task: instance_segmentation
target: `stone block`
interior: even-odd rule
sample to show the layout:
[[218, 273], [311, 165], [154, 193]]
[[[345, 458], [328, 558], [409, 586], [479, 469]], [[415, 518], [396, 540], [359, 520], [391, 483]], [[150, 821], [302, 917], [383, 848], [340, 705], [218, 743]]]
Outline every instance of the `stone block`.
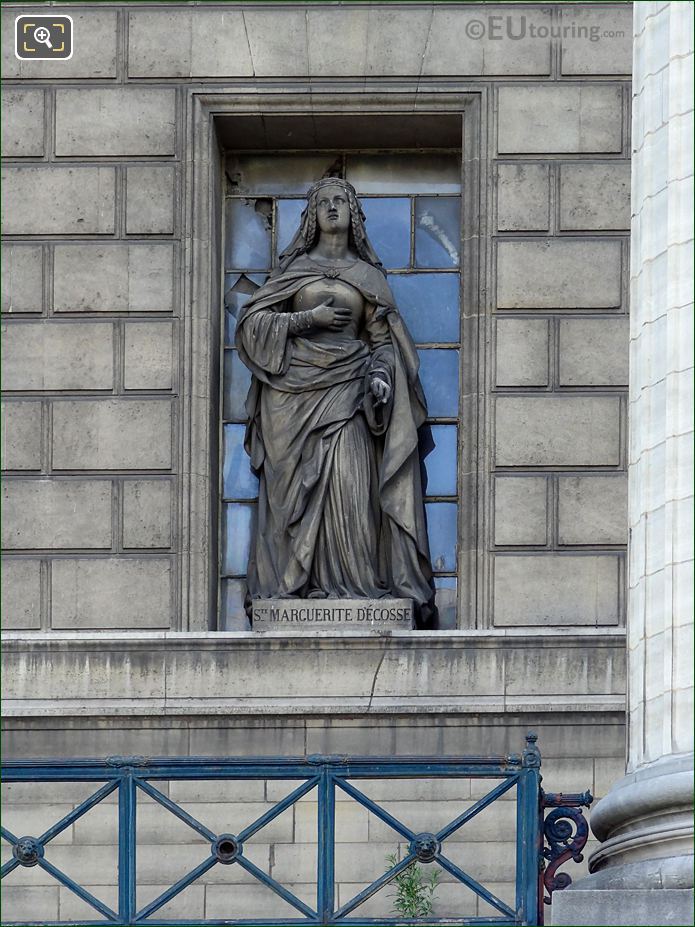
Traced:
[[[335, 837], [336, 843], [356, 843], [365, 842], [369, 839], [368, 828], [369, 813], [366, 808], [354, 801], [336, 802], [335, 825]], [[318, 843], [318, 805], [316, 801], [309, 801], [301, 800], [295, 804], [295, 832], [294, 841], [301, 843]]]
[[[352, 75], [365, 73], [369, 25], [369, 10], [365, 8], [314, 8], [308, 7], [306, 24], [309, 71], [312, 75], [348, 77]], [[335, 43], [334, 35], [341, 35], [341, 43]]]
[[611, 788], [625, 775], [626, 767], [625, 759], [621, 757], [596, 757], [594, 760], [594, 785], [593, 794], [597, 799], [606, 796]]
[[[197, 844], [202, 859], [209, 851], [209, 845], [201, 835], [160, 805], [149, 799], [138, 803], [138, 843], [161, 847], [172, 845]], [[183, 807], [187, 812], [210, 829], [220, 833], [238, 833], [273, 807], [266, 803], [208, 803], [186, 802]], [[118, 816], [116, 807], [99, 805], [74, 823], [74, 843], [79, 844], [117, 844], [118, 826]], [[293, 838], [293, 814], [291, 809], [277, 817], [263, 828], [255, 839], [272, 843], [291, 843]]]
[[[426, 75], [474, 76], [485, 75], [548, 75], [550, 71], [550, 41], [549, 37], [550, 15], [547, 10], [527, 8], [522, 16], [510, 12], [510, 7], [442, 8], [434, 6], [421, 74]], [[530, 35], [531, 24], [537, 31], [541, 26], [546, 28], [546, 38]]]
[[14, 244], [2, 244], [2, 288], [1, 304], [3, 313], [41, 312], [43, 307], [43, 249], [41, 245]]
[[42, 157], [44, 153], [44, 89], [7, 88], [2, 90], [2, 123], [4, 127], [1, 143], [2, 157]]
[[248, 45], [250, 49], [253, 72], [256, 77], [274, 77], [279, 78], [308, 75], [307, 28], [306, 23], [307, 11], [303, 9], [282, 8], [262, 9], [256, 7], [244, 9], [244, 21]]
[[169, 312], [173, 310], [173, 243], [125, 244], [81, 243], [73, 245], [56, 245], [54, 263], [54, 307], [57, 312], [96, 311], [112, 312], [116, 311]]
[[[201, 882], [196, 882], [155, 913], [162, 918], [177, 919], [204, 920], [205, 885]], [[60, 886], [60, 905], [61, 919], [72, 921], [79, 924], [94, 919], [90, 913], [90, 908], [68, 889]], [[118, 885], [90, 885], [89, 874], [80, 882], [88, 891], [116, 912], [118, 909]], [[161, 895], [172, 884], [149, 884], [144, 889], [139, 880], [138, 906], [143, 907]], [[200, 862], [199, 857], [193, 864]]]
[[545, 164], [522, 163], [499, 163], [497, 171], [497, 226], [500, 231], [517, 231], [532, 230], [547, 231], [549, 227], [549, 166]]
[[110, 549], [112, 542], [111, 519], [111, 482], [104, 480], [88, 481], [34, 479], [30, 480], [5, 480], [1, 491], [5, 516], [2, 527], [2, 545], [6, 550], [57, 549], [87, 548], [96, 549]]
[[41, 624], [41, 565], [39, 560], [11, 559], [6, 557], [2, 562], [2, 582], [0, 586], [2, 597], [1, 609], [3, 630], [16, 630], [39, 629]]
[[[256, 880], [253, 884], [236, 886], [233, 893], [224, 885], [209, 885], [206, 891], [206, 917], [223, 919], [264, 918], [271, 919], [300, 917], [300, 912]], [[315, 909], [316, 905], [316, 886], [313, 880], [304, 884], [282, 883], [288, 890], [306, 904]]]
[[542, 239], [530, 241], [499, 241], [497, 249], [497, 306], [501, 309], [533, 309], [614, 308], [621, 306], [621, 245], [619, 241], [605, 239], [600, 241], [557, 239]]
[[371, 76], [378, 75], [410, 75], [418, 73], [426, 48], [432, 11], [425, 8], [390, 7], [384, 6], [369, 7], [369, 26], [367, 34], [367, 54], [366, 73]]
[[172, 541], [172, 503], [171, 482], [167, 480], [128, 480], [123, 483], [123, 544], [125, 548], [170, 548]]
[[[73, 809], [73, 804], [62, 804], [57, 802], [49, 805], [21, 804], [13, 804], [3, 808], [3, 826], [16, 835], [29, 835], [40, 836], [54, 824], [70, 813]], [[73, 826], [71, 825], [57, 835], [49, 842], [53, 845], [73, 844]]]
[[559, 381], [562, 386], [595, 385], [628, 386], [629, 334], [629, 319], [625, 317], [610, 319], [563, 319], [560, 323], [560, 348]]
[[496, 466], [617, 466], [620, 459], [620, 401], [617, 397], [603, 396], [587, 397], [579, 396], [499, 397], [496, 401]]
[[498, 149], [501, 154], [600, 153], [619, 152], [622, 147], [622, 86], [617, 84], [571, 84], [502, 86], [499, 90], [499, 124]]
[[111, 323], [91, 322], [63, 322], [47, 320], [34, 322], [14, 322], [3, 327], [2, 348], [2, 363], [5, 379], [4, 388], [9, 391], [78, 390], [110, 390], [113, 385], [113, 327]]
[[126, 629], [169, 628], [172, 615], [171, 595], [172, 573], [170, 559], [68, 559], [54, 561], [52, 568], [52, 627], [56, 629]]
[[495, 559], [494, 602], [494, 623], [496, 627], [515, 626], [592, 626], [615, 625], [619, 622], [618, 600], [619, 560], [617, 556], [570, 556], [540, 554], [536, 555], [497, 555]]
[[547, 481], [545, 477], [497, 477], [494, 482], [495, 492], [494, 512], [495, 516], [494, 543], [499, 546], [530, 545], [545, 545], [547, 541]]
[[[175, 182], [175, 168], [171, 165], [135, 165], [127, 168], [126, 175], [126, 230], [128, 234], [171, 234], [174, 230]], [[165, 15], [171, 16], [173, 11], [168, 11]], [[163, 35], [171, 34], [170, 30]]]
[[542, 766], [544, 787], [549, 791], [568, 793], [580, 793], [588, 789], [593, 793], [594, 779], [594, 761], [592, 757], [581, 758], [560, 758], [543, 756]]
[[161, 10], [131, 10], [129, 14], [129, 50], [128, 67], [130, 77], [205, 77], [218, 78], [249, 77], [254, 74], [244, 24], [244, 13], [238, 9], [221, 9], [201, 8], [194, 11], [183, 8]]
[[[177, 781], [173, 780], [169, 783], [169, 795], [175, 802], [235, 803], [246, 802], [261, 802], [265, 800], [266, 780], [203, 780], [195, 781], [181, 780]], [[275, 796], [268, 796], [269, 800], [276, 801]], [[286, 789], [280, 797], [284, 797], [288, 790]], [[156, 788], [161, 788], [159, 783]]]
[[58, 904], [59, 892], [58, 883], [53, 879], [53, 884], [49, 886], [8, 885], [3, 887], [1, 910], [1, 917], [3, 922], [36, 920], [57, 921], [59, 917], [59, 908]]
[[630, 230], [630, 198], [631, 178], [630, 161], [611, 161], [600, 164], [562, 164], [560, 170], [560, 226], [562, 230]]
[[627, 501], [627, 474], [616, 476], [559, 477], [559, 520], [558, 539], [561, 544], [626, 544], [628, 528]]
[[137, 86], [69, 89], [57, 89], [56, 94], [56, 154], [60, 156], [137, 156], [165, 156], [174, 154], [176, 141], [176, 90]]
[[[3, 747], [8, 755], [18, 758], [81, 756], [108, 756], [116, 754], [166, 756], [188, 755], [188, 730], [182, 727], [145, 728], [134, 726], [115, 726], [112, 718], [103, 718], [97, 715], [90, 718], [89, 727], [62, 726], [57, 720], [53, 729], [15, 728], [4, 736]], [[87, 672], [84, 681], [72, 680], [73, 684], [82, 685], [80, 696], [82, 701], [90, 697], [96, 679]], [[150, 697], [149, 693], [153, 688], [152, 680], [146, 679], [143, 685], [138, 687], [138, 695], [144, 691], [143, 697]], [[158, 847], [160, 874], [152, 880], [158, 883], [166, 878], [161, 872], [166, 861]], [[104, 672], [96, 684], [109, 686], [110, 681], [109, 674]], [[94, 881], [102, 881], [97, 871], [91, 869]], [[87, 859], [89, 854], [83, 854], [81, 859]]]
[[3, 235], [84, 234], [113, 234], [115, 226], [115, 170], [111, 167], [82, 166], [78, 167], [59, 167], [51, 166], [9, 167], [2, 170], [5, 204], [2, 226]]
[[652, 927], [655, 923], [665, 927], [689, 925], [693, 922], [693, 894], [690, 888], [653, 890], [632, 888], [628, 890], [610, 889], [582, 889], [582, 882], [577, 882], [571, 890], [558, 892], [553, 896], [552, 915], [552, 926], [569, 925], [576, 927], [599, 924], [612, 925], [629, 925], [633, 927]]
[[561, 10], [562, 37], [561, 52], [561, 71], [563, 75], [624, 75], [628, 77], [632, 74], [632, 5], [614, 4], [608, 7], [587, 6]]
[[154, 399], [141, 400], [127, 399], [105, 400], [63, 401], [54, 403], [53, 454], [53, 467], [58, 470], [72, 469], [95, 470], [134, 470], [167, 469], [171, 468], [171, 444], [172, 410], [170, 401]]
[[2, 470], [38, 471], [41, 467], [42, 421], [41, 403], [34, 401], [8, 401], [1, 404], [0, 416], [2, 423], [0, 434], [2, 445], [0, 453]]
[[498, 318], [496, 324], [496, 383], [497, 387], [522, 386], [546, 386], [548, 382], [548, 361], [549, 357], [548, 320], [515, 319]]
[[97, 7], [81, 9], [73, 5], [65, 7], [59, 4], [51, 8], [51, 12], [57, 15], [68, 14], [73, 18], [73, 30], [76, 43], [75, 52], [71, 58], [39, 61], [19, 61], [14, 55], [14, 27], [15, 9], [3, 14], [2, 26], [3, 38], [3, 70], [5, 78], [20, 77], [25, 80], [70, 80], [78, 78], [93, 78], [98, 79], [113, 78], [117, 77], [118, 15], [115, 9], [101, 9]]
[[142, 390], [171, 390], [173, 383], [173, 325], [169, 322], [128, 322], [125, 327], [124, 385], [127, 390], [135, 389]]
[[[473, 801], [457, 802], [408, 802], [386, 801], [381, 803], [381, 807], [416, 833], [429, 832], [436, 832], [473, 805]], [[503, 834], [512, 840], [515, 828], [516, 809], [514, 804], [509, 802], [495, 802], [467, 822], [447, 839], [447, 843], [473, 842], [477, 843], [499, 839]], [[395, 831], [375, 816], [370, 814], [369, 823], [369, 841], [385, 843], [391, 839], [398, 840], [398, 836]]]
[[[305, 734], [303, 723], [286, 723], [274, 725], [269, 723], [259, 728], [253, 726], [220, 728], [198, 727], [190, 729], [190, 755], [217, 756], [279, 756], [303, 756], [305, 752], [304, 742]], [[289, 793], [292, 787], [288, 787], [285, 794]]]

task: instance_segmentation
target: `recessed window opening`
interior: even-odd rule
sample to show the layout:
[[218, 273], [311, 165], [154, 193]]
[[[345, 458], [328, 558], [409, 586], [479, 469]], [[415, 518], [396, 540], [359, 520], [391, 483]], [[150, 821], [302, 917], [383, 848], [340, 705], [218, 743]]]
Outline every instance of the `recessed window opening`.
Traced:
[[427, 399], [429, 419], [421, 434], [421, 453], [424, 457], [423, 485], [440, 628], [456, 628], [459, 457], [460, 435], [461, 260], [461, 150], [415, 147], [400, 150], [348, 149], [228, 152], [225, 162], [223, 228], [224, 253], [220, 395], [219, 542], [219, 630], [247, 630], [250, 626], [244, 609], [245, 577], [258, 499], [258, 482], [244, 449], [246, 414], [244, 406], [251, 376], [234, 347], [235, 324], [242, 306], [263, 282], [296, 231], [310, 185], [323, 176], [342, 176], [355, 187], [366, 215], [369, 237], [386, 271], [388, 282], [420, 356], [420, 376]]

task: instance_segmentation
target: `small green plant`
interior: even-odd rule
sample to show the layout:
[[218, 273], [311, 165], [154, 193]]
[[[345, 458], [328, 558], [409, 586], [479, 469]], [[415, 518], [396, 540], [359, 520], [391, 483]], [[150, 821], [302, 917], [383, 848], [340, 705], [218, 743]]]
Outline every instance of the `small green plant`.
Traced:
[[[390, 884], [395, 887], [395, 892], [390, 893], [389, 897], [393, 898], [393, 912], [407, 918], [425, 917], [432, 914], [434, 903], [434, 895], [439, 882], [440, 872], [436, 869], [427, 876], [424, 870], [414, 862], [396, 876]], [[385, 857], [390, 869], [401, 861], [400, 852], [395, 852]]]

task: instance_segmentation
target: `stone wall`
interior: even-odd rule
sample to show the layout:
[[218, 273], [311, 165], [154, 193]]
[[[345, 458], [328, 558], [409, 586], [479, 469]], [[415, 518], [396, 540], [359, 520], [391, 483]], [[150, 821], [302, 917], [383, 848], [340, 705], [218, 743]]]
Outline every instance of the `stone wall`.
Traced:
[[[76, 49], [71, 61], [18, 62], [12, 48], [14, 5], [5, 7], [4, 255], [5, 380], [5, 549], [8, 554], [6, 629], [214, 628], [214, 603], [208, 615], [186, 613], [189, 552], [200, 545], [201, 572], [215, 571], [214, 550], [188, 534], [189, 485], [184, 476], [186, 448], [200, 426], [183, 416], [183, 388], [195, 359], [185, 354], [182, 334], [191, 310], [187, 228], [194, 190], [184, 165], [195, 155], [185, 140], [191, 93], [273, 88], [272, 81], [293, 82], [301, 101], [306, 80], [351, 86], [364, 74], [381, 83], [419, 79], [424, 92], [455, 83], [487, 95], [489, 127], [481, 145], [491, 165], [483, 186], [489, 213], [482, 216], [484, 281], [485, 340], [477, 364], [485, 386], [479, 408], [476, 469], [483, 475], [478, 496], [464, 500], [464, 518], [476, 524], [472, 543], [480, 553], [479, 566], [461, 580], [473, 602], [461, 625], [618, 625], [623, 623], [626, 486], [627, 280], [625, 235], [629, 225], [629, 135], [630, 7], [625, 5], [509, 8], [423, 5], [305, 9], [254, 5], [151, 7], [120, 4], [74, 8]], [[337, 29], [342, 53], [324, 56]], [[216, 505], [209, 488], [210, 523]], [[581, 28], [599, 30], [595, 42]], [[487, 35], [474, 38], [477, 23]]]
[[[5, 242], [3, 246], [4, 404], [3, 620], [9, 716], [5, 732], [5, 756], [130, 754], [493, 753], [518, 750], [527, 729], [538, 728], [549, 789], [605, 791], [623, 769], [625, 482], [629, 113], [631, 10], [628, 4], [492, 6], [487, 4], [286, 5], [262, 3], [157, 5], [118, 3], [59, 7], [75, 20], [75, 53], [68, 62], [18, 62], [11, 48], [17, 4], [3, 5]], [[462, 372], [467, 478], [461, 548], [469, 565], [461, 576], [460, 629], [415, 653], [411, 641], [325, 642], [295, 647], [254, 643], [252, 636], [199, 634], [215, 626], [215, 442], [216, 334], [219, 294], [203, 280], [209, 254], [219, 253], [219, 216], [200, 205], [215, 198], [217, 138], [196, 138], [195, 100], [247, 100], [248, 113], [261, 116], [266, 96], [284, 100], [290, 120], [313, 114], [322, 93], [339, 114], [341, 95], [374, 123], [379, 106], [409, 95], [412, 114], [453, 92], [477, 99], [479, 149], [463, 175], [468, 219], [464, 252], [480, 248], [465, 284], [464, 316], [479, 323]], [[311, 883], [312, 809], [307, 799], [257, 852], [301, 896]], [[54, 851], [111, 901], [115, 860], [112, 830], [85, 817]], [[362, 814], [345, 808], [340, 898], [380, 870], [392, 845]], [[152, 894], [182, 872], [189, 849], [165, 823], [144, 832], [143, 878]], [[5, 902], [38, 917], [82, 917], [70, 895], [26, 869]], [[239, 794], [176, 791], [205, 821], [243, 814], [273, 798], [262, 782]], [[508, 833], [495, 817], [475, 838], [475, 856], [502, 897], [509, 897]], [[445, 815], [475, 797], [462, 793], [388, 795], [407, 814]], [[9, 790], [9, 802], [53, 821], [79, 798], [70, 788], [34, 799], [25, 788]], [[224, 890], [216, 877], [182, 895], [179, 916], [220, 916]], [[467, 907], [445, 882], [441, 903], [483, 915], [483, 906]], [[579, 27], [600, 30], [596, 42], [578, 34]], [[172, 841], [171, 854], [154, 851], [158, 840]], [[201, 164], [202, 141], [209, 141], [210, 163]]]

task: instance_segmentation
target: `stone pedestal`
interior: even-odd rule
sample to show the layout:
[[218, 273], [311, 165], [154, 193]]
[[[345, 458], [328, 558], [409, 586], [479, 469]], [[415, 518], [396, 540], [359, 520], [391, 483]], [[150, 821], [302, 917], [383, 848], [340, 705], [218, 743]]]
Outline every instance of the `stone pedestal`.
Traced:
[[337, 632], [407, 630], [413, 627], [413, 602], [407, 599], [259, 599], [252, 602], [252, 628], [256, 632], [281, 631], [288, 634], [303, 635], [312, 634], [319, 630], [332, 630]]

